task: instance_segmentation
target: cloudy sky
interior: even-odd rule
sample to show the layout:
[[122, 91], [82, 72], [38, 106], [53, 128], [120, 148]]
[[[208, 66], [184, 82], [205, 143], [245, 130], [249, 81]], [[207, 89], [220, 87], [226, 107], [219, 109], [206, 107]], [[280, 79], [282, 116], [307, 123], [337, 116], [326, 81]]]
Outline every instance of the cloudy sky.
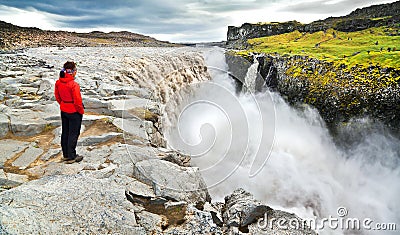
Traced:
[[124, 30], [147, 35], [163, 40], [174, 42], [194, 42], [221, 41], [226, 39], [227, 25], [239, 26], [243, 23], [248, 22], [253, 23], [262, 22], [295, 20], [306, 23], [331, 16], [337, 16], [346, 15], [357, 8], [384, 3], [395, 2], [395, 0], [256, 0], [69, 0], [0, 0], [0, 20], [22, 26], [34, 26], [42, 29], [57, 30], [66, 30], [80, 32], [89, 32], [95, 30], [99, 30], [107, 32]]

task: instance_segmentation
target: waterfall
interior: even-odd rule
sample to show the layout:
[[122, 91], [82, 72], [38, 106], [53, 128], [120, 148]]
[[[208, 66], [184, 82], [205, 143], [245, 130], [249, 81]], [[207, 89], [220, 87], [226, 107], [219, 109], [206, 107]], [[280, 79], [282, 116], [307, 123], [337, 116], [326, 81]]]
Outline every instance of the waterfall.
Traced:
[[254, 58], [253, 64], [249, 67], [247, 73], [245, 77], [245, 86], [243, 86], [243, 91], [247, 92], [254, 93], [256, 89], [256, 81], [258, 70], [259, 63], [257, 59], [258, 58]]
[[[212, 50], [204, 55], [209, 67], [218, 69], [208, 69], [213, 78], [212, 83], [196, 88], [175, 111], [180, 113], [178, 121], [167, 130], [166, 136], [171, 147], [182, 150], [192, 155], [192, 165], [199, 166], [214, 201], [220, 201], [235, 189], [241, 187], [253, 193], [257, 198], [273, 208], [293, 212], [303, 218], [327, 218], [338, 215], [338, 208], [346, 208], [349, 217], [362, 219], [369, 218], [376, 223], [396, 223], [400, 226], [400, 177], [400, 141], [382, 128], [365, 128], [358, 137], [359, 141], [344, 149], [333, 140], [317, 111], [309, 107], [302, 110], [297, 110], [288, 105], [278, 94], [269, 92], [254, 94], [248, 92], [239, 95], [235, 94], [233, 82], [228, 73], [223, 72], [227, 67], [221, 50]], [[357, 130], [376, 125], [371, 119], [355, 120], [355, 125], [350, 124], [341, 131], [354, 135]], [[364, 234], [368, 231], [356, 231], [330, 230], [324, 229], [321, 234]], [[249, 69], [247, 81], [251, 81], [255, 70]]]

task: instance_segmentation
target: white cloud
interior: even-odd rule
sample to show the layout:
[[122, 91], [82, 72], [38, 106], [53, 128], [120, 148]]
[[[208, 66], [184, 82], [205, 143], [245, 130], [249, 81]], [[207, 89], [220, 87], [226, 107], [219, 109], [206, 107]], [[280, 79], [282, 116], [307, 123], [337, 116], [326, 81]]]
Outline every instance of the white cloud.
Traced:
[[14, 24], [19, 26], [28, 27], [32, 27], [43, 28], [51, 30], [57, 29], [57, 25], [55, 21], [51, 19], [51, 14], [45, 12], [41, 12], [33, 8], [27, 8], [26, 10], [0, 5], [0, 20]]
[[[126, 28], [116, 27], [92, 27], [88, 28], [66, 27], [62, 25], [66, 25], [60, 21], [64, 18], [62, 16], [41, 11], [35, 9], [31, 7], [26, 9], [21, 9], [0, 5], [0, 20], [17, 25], [23, 27], [36, 27], [41, 29], [50, 30], [62, 30], [81, 33], [96, 31], [110, 32], [113, 31], [122, 31], [127, 30]], [[85, 18], [89, 18], [89, 16], [76, 16], [72, 17], [67, 17], [71, 20], [84, 20]]]

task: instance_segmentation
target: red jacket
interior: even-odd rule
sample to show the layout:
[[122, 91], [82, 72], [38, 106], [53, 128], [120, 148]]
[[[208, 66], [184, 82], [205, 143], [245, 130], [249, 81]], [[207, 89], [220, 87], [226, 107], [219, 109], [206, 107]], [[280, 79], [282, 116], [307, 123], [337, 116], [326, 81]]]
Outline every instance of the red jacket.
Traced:
[[84, 115], [84, 110], [81, 96], [80, 91], [80, 87], [78, 83], [74, 81], [74, 77], [66, 72], [65, 77], [58, 80], [55, 85], [55, 97], [60, 106], [61, 111], [68, 113], [73, 113], [77, 112]]

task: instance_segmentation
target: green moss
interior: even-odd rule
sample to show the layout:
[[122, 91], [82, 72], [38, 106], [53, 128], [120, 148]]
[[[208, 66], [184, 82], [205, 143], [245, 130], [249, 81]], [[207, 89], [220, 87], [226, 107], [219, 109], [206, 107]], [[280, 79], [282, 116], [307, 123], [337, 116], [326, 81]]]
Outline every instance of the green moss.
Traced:
[[371, 20], [376, 21], [387, 19], [389, 19], [393, 17], [391, 16], [385, 16], [385, 17], [371, 18]]
[[55, 126], [51, 125], [53, 124], [47, 123], [44, 128], [44, 130], [45, 132], [50, 131], [55, 129]]
[[250, 62], [254, 61], [253, 60], [252, 55], [251, 57], [250, 52], [246, 51], [237, 51], [231, 54], [235, 55], [240, 56], [244, 58]]
[[[260, 52], [268, 54], [276, 53], [294, 55], [306, 55], [310, 57], [328, 61], [342, 61], [350, 66], [359, 65], [369, 65], [369, 63], [377, 64], [383, 67], [387, 67], [400, 68], [400, 50], [393, 51], [400, 43], [400, 36], [388, 36], [399, 29], [384, 27], [379, 27], [356, 32], [341, 32], [330, 29], [325, 32], [321, 31], [313, 33], [302, 33], [295, 31], [290, 33], [273, 36], [251, 39], [247, 40], [250, 46], [249, 50], [238, 52], [238, 54], [248, 54], [251, 52]], [[390, 47], [390, 53], [388, 50]]]
[[[377, 104], [375, 97], [376, 94], [382, 94], [385, 89], [390, 88], [393, 90], [399, 89], [399, 71], [394, 69], [383, 73], [381, 67], [376, 66], [372, 67], [359, 65], [357, 66], [351, 66], [341, 61], [316, 63], [308, 61], [303, 58], [295, 59], [294, 57], [287, 61], [288, 68], [285, 73], [290, 77], [283, 83], [290, 83], [294, 81], [300, 81], [303, 92], [294, 100], [301, 100], [318, 108], [323, 115], [338, 115], [346, 119], [363, 114], [364, 111], [371, 108], [371, 104]], [[329, 116], [328, 119], [333, 117]]]

